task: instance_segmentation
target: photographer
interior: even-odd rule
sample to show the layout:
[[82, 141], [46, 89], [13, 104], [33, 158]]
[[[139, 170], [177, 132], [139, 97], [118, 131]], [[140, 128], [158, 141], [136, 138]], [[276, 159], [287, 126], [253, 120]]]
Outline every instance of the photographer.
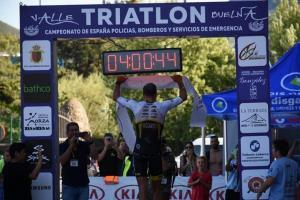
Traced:
[[113, 135], [110, 133], [106, 133], [104, 136], [104, 147], [100, 152], [98, 155], [98, 163], [100, 172], [100, 176], [105, 176], [112, 175], [119, 176], [120, 174], [121, 162], [122, 160], [118, 157], [118, 153], [116, 145], [113, 139]]
[[[62, 200], [75, 200], [88, 199], [89, 191], [89, 180], [87, 172], [87, 167], [89, 158], [90, 150], [90, 144], [92, 144], [92, 138], [88, 132], [79, 132], [79, 125], [75, 122], [71, 122], [67, 124], [66, 132], [67, 130], [67, 140], [61, 144], [59, 146], [60, 155], [59, 160], [62, 167]], [[85, 141], [81, 141], [80, 138], [84, 140]]]

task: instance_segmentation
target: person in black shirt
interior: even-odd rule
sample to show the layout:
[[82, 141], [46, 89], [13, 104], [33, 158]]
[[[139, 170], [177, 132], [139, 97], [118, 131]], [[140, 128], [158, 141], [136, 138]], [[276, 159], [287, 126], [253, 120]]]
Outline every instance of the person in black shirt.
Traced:
[[117, 148], [115, 144], [113, 139], [113, 135], [110, 133], [106, 133], [104, 136], [104, 147], [100, 152], [98, 156], [98, 162], [100, 174], [100, 176], [119, 176], [120, 174], [120, 168], [121, 160], [119, 157], [118, 151], [116, 150]]
[[18, 199], [27, 200], [31, 200], [32, 198], [31, 191], [31, 187], [32, 179], [36, 179], [38, 175], [42, 165], [42, 156], [40, 151], [38, 157], [38, 161], [33, 170], [29, 164], [25, 162], [27, 154], [26, 153], [26, 145], [23, 143], [13, 143], [10, 148], [9, 152], [11, 156], [11, 161], [5, 164], [3, 170], [3, 174], [4, 200], [20, 200]]
[[[60, 155], [59, 160], [61, 164], [62, 168], [62, 196], [63, 200], [85, 200], [89, 199], [89, 180], [87, 172], [87, 167], [89, 159], [90, 149], [90, 144], [92, 144], [92, 139], [89, 133], [87, 132], [80, 133], [78, 124], [75, 122], [71, 122], [67, 124], [67, 140], [59, 145], [60, 151]], [[79, 137], [85, 140], [86, 141], [80, 141]]]

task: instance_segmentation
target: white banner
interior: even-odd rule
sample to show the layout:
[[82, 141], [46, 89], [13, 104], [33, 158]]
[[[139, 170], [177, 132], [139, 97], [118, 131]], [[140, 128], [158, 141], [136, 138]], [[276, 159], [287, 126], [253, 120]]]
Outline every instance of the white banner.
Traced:
[[[138, 200], [138, 188], [137, 183], [135, 177], [119, 177], [119, 184], [111, 185], [106, 185], [102, 177], [90, 177], [89, 200]], [[174, 187], [173, 187], [170, 200], [191, 200], [191, 188], [187, 187], [188, 177], [182, 177], [178, 176], [175, 180]], [[223, 176], [216, 176], [218, 177], [213, 177], [212, 188], [210, 192], [210, 200], [225, 200], [225, 182]]]

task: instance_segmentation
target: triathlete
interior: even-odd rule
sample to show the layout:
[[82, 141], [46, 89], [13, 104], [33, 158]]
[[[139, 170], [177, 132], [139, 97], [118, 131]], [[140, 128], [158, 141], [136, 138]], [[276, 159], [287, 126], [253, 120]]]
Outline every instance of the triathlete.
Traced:
[[180, 104], [187, 99], [187, 95], [186, 90], [182, 81], [182, 77], [179, 75], [175, 75], [171, 77], [178, 85], [180, 91], [179, 97], [161, 102], [156, 102], [157, 92], [156, 84], [150, 83], [146, 84], [143, 88], [143, 95], [144, 101], [138, 102], [134, 100], [121, 97], [120, 85], [128, 79], [122, 76], [118, 77], [114, 90], [113, 99], [122, 105], [130, 109], [134, 115], [135, 129], [137, 137], [133, 153], [134, 157], [134, 161], [135, 173], [139, 187], [139, 194], [140, 200], [146, 200], [147, 186], [147, 176], [149, 175], [152, 183], [153, 197], [154, 200], [159, 200], [160, 193], [161, 189], [160, 185], [162, 174], [161, 147], [161, 136], [166, 112]]

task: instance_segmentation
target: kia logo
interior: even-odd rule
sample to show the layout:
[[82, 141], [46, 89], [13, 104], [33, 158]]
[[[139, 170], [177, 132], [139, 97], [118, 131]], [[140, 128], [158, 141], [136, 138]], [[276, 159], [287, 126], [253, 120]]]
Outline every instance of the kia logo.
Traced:
[[115, 191], [115, 198], [118, 200], [126, 200], [139, 199], [138, 194], [139, 196], [139, 190], [137, 185], [127, 185], [122, 187], [121, 187]]
[[184, 185], [175, 185], [172, 189], [171, 193], [170, 200], [190, 200], [191, 198], [191, 189], [188, 187]]
[[210, 191], [210, 199], [221, 200], [225, 200], [225, 187], [219, 187], [217, 188], [216, 188]]
[[89, 185], [89, 200], [102, 200], [104, 198], [105, 194], [106, 193], [102, 190], [103, 189], [99, 187], [94, 185]]

